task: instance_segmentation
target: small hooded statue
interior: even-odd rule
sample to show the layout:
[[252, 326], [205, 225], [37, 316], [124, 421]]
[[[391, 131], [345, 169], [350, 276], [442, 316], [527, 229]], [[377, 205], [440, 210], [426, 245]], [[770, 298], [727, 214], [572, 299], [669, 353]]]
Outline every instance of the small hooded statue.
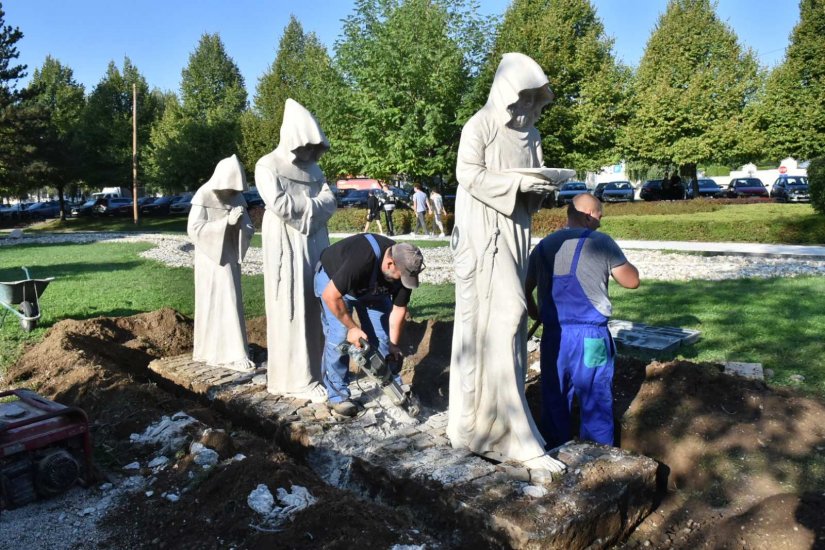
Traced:
[[322, 250], [329, 246], [327, 223], [336, 208], [336, 201], [317, 162], [330, 145], [317, 121], [309, 111], [292, 99], [286, 100], [278, 147], [256, 163], [255, 178], [259, 192], [266, 205], [262, 230], [264, 262], [264, 276], [267, 322], [267, 386], [269, 392], [325, 402], [328, 397], [320, 382], [323, 341], [320, 306], [313, 290], [314, 271]]
[[254, 229], [246, 210], [246, 202], [242, 193], [248, 189], [243, 166], [235, 155], [219, 162], [211, 179], [200, 187], [192, 199], [187, 231], [195, 246], [195, 312], [193, 360], [246, 372], [255, 367], [249, 358], [241, 286], [241, 264]]
[[459, 183], [455, 209], [455, 225], [451, 239], [456, 277], [456, 308], [450, 374], [448, 437], [454, 447], [463, 447], [477, 453], [501, 456], [521, 462], [530, 468], [559, 472], [564, 466], [545, 453], [543, 440], [528, 409], [524, 392], [527, 335], [524, 285], [530, 241], [531, 217], [553, 186], [547, 179], [512, 171], [518, 169], [536, 169], [542, 167], [541, 139], [534, 125], [542, 110], [552, 99], [547, 77], [535, 61], [521, 53], [506, 53], [498, 67], [487, 102], [464, 126], [459, 144], [456, 176]]

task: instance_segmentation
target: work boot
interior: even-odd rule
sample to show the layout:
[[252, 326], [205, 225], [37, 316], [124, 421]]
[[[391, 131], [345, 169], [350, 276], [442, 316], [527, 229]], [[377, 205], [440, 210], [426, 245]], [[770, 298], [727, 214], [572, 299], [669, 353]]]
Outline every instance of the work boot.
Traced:
[[352, 417], [356, 416], [357, 412], [357, 407], [353, 402], [349, 400], [345, 400], [338, 403], [332, 404], [332, 409], [333, 413], [339, 416], [346, 417]]

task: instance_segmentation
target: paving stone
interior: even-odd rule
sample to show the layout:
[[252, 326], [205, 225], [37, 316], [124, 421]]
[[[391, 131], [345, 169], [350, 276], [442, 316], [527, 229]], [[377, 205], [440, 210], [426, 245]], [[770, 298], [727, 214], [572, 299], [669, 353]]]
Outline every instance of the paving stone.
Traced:
[[726, 374], [731, 374], [751, 379], [760, 380], [764, 380], [765, 376], [762, 365], [761, 363], [728, 362], [727, 362], [722, 362]]

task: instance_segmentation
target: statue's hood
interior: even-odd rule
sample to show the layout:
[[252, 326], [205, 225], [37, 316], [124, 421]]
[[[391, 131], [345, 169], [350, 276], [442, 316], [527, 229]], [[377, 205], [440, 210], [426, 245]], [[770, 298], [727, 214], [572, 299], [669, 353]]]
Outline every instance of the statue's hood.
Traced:
[[520, 92], [533, 89], [541, 89], [542, 93], [539, 101], [543, 107], [552, 101], [553, 95], [550, 89], [548, 79], [540, 65], [528, 56], [520, 53], [505, 53], [498, 67], [492, 84], [487, 104], [495, 110], [497, 118], [504, 124], [510, 121], [511, 116], [507, 108], [518, 101]]
[[[279, 173], [297, 181], [313, 181], [324, 180], [323, 175], [317, 163], [322, 154], [329, 149], [330, 145], [316, 118], [304, 107], [290, 98], [285, 101], [284, 111], [280, 133], [280, 141], [275, 151], [275, 155]], [[301, 147], [310, 145], [316, 146], [316, 156], [308, 162], [297, 161], [294, 151]]]
[[[199, 188], [192, 200], [192, 204], [212, 208], [225, 208], [235, 206], [246, 206], [245, 200], [241, 192], [249, 190], [243, 167], [236, 155], [232, 156], [221, 160], [217, 165], [211, 178]], [[239, 192], [229, 204], [220, 201], [213, 191], [232, 190]]]

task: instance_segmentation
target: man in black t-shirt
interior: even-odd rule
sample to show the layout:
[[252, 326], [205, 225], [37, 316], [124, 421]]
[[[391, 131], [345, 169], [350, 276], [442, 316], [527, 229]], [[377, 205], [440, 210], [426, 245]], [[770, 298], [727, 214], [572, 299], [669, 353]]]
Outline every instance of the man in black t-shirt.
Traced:
[[[358, 409], [350, 400], [348, 368], [349, 358], [337, 348], [346, 341], [360, 348], [361, 337], [378, 349], [385, 357], [394, 356], [400, 359], [401, 352], [398, 345], [404, 326], [408, 303], [413, 289], [418, 287], [418, 275], [424, 269], [423, 256], [419, 248], [407, 243], [398, 243], [386, 237], [367, 233], [351, 236], [330, 246], [322, 252], [314, 283], [314, 293], [321, 301], [325, 343], [322, 365], [323, 379], [333, 410], [342, 416], [354, 416]], [[353, 308], [357, 312], [361, 327], [357, 326], [352, 317]]]

